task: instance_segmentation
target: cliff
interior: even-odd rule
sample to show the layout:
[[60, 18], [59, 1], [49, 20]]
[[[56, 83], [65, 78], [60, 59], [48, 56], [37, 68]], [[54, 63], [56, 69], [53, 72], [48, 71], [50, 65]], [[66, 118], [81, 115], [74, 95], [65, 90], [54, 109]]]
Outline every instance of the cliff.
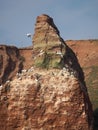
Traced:
[[19, 49], [13, 46], [0, 45], [0, 84], [4, 83], [8, 80], [10, 80], [15, 76], [17, 72], [21, 71], [21, 70], [23, 66], [22, 64], [23, 60], [21, 56], [20, 57]]
[[55, 24], [54, 23], [52, 18], [47, 15], [42, 15], [37, 17], [35, 28], [35, 33], [33, 37], [33, 50], [32, 58], [33, 62], [32, 67], [26, 70], [21, 70], [21, 72], [16, 74], [16, 75], [12, 81], [8, 81], [3, 85], [0, 86], [0, 129], [5, 130], [30, 130], [66, 130], [64, 129], [71, 130], [93, 130], [93, 115], [92, 106], [90, 102], [87, 90], [84, 79], [84, 75], [82, 70], [79, 64], [74, 52], [68, 46], [60, 36], [60, 34]]
[[70, 48], [74, 51], [79, 61], [80, 65], [84, 68], [85, 67], [98, 66], [98, 53], [97, 55], [98, 49], [98, 39], [92, 39], [94, 40], [88, 39], [90, 40], [69, 40], [65, 41]]
[[13, 129], [18, 130], [22, 130], [26, 129], [37, 130], [45, 129], [54, 130], [66, 130], [64, 129], [73, 130], [91, 130], [92, 126], [92, 114], [91, 107], [87, 93], [83, 85], [77, 79], [66, 70], [45, 70], [41, 70], [33, 68], [32, 68], [25, 72], [24, 72], [17, 76], [13, 81], [9, 82], [6, 83], [1, 92], [0, 118], [0, 129], [5, 130], [3, 129], [11, 130]]
[[32, 40], [33, 42], [33, 49], [34, 63], [33, 65], [37, 67], [45, 68], [49, 69], [50, 68], [58, 68], [60, 69], [64, 67], [68, 69], [69, 69], [69, 71], [73, 73], [76, 77], [78, 77], [80, 81], [84, 82], [84, 77], [83, 72], [79, 64], [74, 52], [71, 50], [60, 36], [60, 34], [55, 24], [54, 23], [52, 18], [46, 15], [40, 15], [42, 16], [38, 16], [36, 21], [35, 28], [35, 33]]

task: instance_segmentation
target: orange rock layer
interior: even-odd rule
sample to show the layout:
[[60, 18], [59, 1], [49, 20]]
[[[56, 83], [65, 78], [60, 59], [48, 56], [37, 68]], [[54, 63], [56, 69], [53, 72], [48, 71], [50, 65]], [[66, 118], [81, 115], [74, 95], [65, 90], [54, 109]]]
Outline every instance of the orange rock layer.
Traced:
[[23, 130], [27, 129], [34, 130], [87, 130], [92, 130], [92, 122], [93, 124], [91, 105], [89, 101], [88, 95], [86, 90], [82, 83], [78, 81], [78, 79], [73, 76], [70, 72], [63, 70], [47, 70], [49, 71], [38, 70], [35, 69], [30, 72], [30, 70], [27, 71], [29, 72], [21, 73], [20, 78], [18, 77], [13, 80], [14, 81], [8, 82], [7, 82], [3, 88], [2, 87], [0, 98], [1, 96], [0, 105], [0, 129], [5, 130]]

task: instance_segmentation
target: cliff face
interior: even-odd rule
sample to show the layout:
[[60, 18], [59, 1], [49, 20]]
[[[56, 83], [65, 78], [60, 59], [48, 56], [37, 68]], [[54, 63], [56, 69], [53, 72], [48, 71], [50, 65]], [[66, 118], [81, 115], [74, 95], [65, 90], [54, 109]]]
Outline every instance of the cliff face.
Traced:
[[23, 69], [29, 69], [32, 65], [34, 61], [33, 62], [32, 55], [32, 47], [27, 47], [25, 48], [19, 48], [19, 50], [20, 56], [24, 58], [23, 67]]
[[94, 39], [96, 40], [67, 40], [66, 42], [68, 45], [75, 53], [76, 54], [79, 61], [79, 62], [83, 68], [85, 67], [98, 66], [98, 52], [97, 54], [98, 50], [98, 39]]
[[35, 29], [35, 33], [32, 40], [33, 42], [34, 49], [33, 52], [34, 60], [34, 64], [36, 67], [47, 68], [47, 69], [53, 67], [51, 68], [55, 68], [60, 67], [59, 64], [61, 61], [61, 56], [63, 59], [63, 52], [64, 54], [66, 49], [67, 48], [63, 49], [65, 47], [65, 43], [63, 46], [62, 40], [59, 35], [59, 32], [55, 24], [54, 23], [52, 18], [46, 15], [40, 15], [42, 16], [38, 16], [36, 22]]
[[80, 81], [84, 82], [84, 77], [83, 72], [79, 64], [74, 52], [71, 50], [60, 36], [59, 32], [55, 24], [54, 23], [52, 18], [47, 15], [40, 15], [42, 16], [38, 16], [36, 21], [35, 28], [35, 33], [32, 40], [33, 42], [33, 50], [34, 62], [34, 66], [44, 68], [48, 68], [46, 69], [53, 68], [58, 68], [60, 69], [64, 67], [68, 69], [69, 69], [69, 71], [73, 73], [76, 77], [78, 77]]
[[4, 86], [0, 86], [0, 125], [0, 129], [5, 130], [33, 130], [92, 130], [93, 126], [93, 119], [92, 108], [87, 91], [85, 84], [84, 77], [82, 70], [74, 53], [65, 43], [61, 37], [57, 28], [54, 23], [52, 18], [46, 15], [42, 15], [37, 18], [35, 29], [35, 33], [33, 39], [33, 61], [34, 59], [33, 65], [30, 69], [26, 70], [22, 70], [21, 73], [17, 73], [16, 78], [13, 80], [4, 84]]
[[20, 55], [19, 52], [18, 48], [11, 46], [0, 45], [0, 84], [4, 83], [6, 80], [14, 78], [12, 77], [15, 76], [17, 72], [21, 70], [22, 68], [22, 60]]
[[90, 104], [87, 93], [84, 86], [79, 82], [77, 78], [76, 78], [66, 70], [47, 70], [42, 71], [44, 70], [35, 69], [31, 68], [26, 72], [21, 73], [21, 75], [12, 81], [8, 83], [6, 83], [1, 92], [0, 118], [0, 129], [5, 130], [3, 129], [11, 130], [13, 129], [18, 130], [22, 130], [26, 129], [35, 130], [47, 129], [52, 130], [66, 130], [64, 129], [71, 130], [91, 130], [92, 126], [92, 113]]

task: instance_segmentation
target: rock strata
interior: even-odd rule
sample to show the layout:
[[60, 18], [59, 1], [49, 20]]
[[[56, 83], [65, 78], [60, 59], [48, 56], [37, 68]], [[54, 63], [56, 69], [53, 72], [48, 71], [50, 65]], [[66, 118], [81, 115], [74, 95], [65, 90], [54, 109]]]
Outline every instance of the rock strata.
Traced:
[[12, 81], [6, 83], [1, 90], [0, 98], [1, 96], [0, 104], [1, 102], [0, 109], [0, 129], [5, 130], [3, 129], [10, 130], [23, 130], [27, 129], [34, 130], [66, 130], [64, 129], [71, 130], [92, 130], [92, 112], [90, 107], [91, 107], [89, 102], [87, 93], [82, 85], [77, 78], [76, 78], [66, 70], [43, 70], [45, 71], [33, 68], [35, 69], [31, 69], [27, 71], [23, 71], [20, 75], [21, 78], [17, 77]]
[[37, 18], [35, 26], [35, 32], [32, 40], [33, 42], [33, 52], [34, 64], [36, 67], [47, 68], [47, 69], [52, 68], [59, 68], [59, 69], [64, 67], [74, 74], [75, 76], [79, 78], [80, 81], [84, 82], [84, 75], [82, 70], [79, 64], [74, 52], [69, 48], [65, 42], [61, 37], [59, 31], [54, 23], [52, 18], [49, 16], [44, 14], [42, 15], [37, 17]]
[[37, 17], [37, 20], [35, 28], [35, 33], [33, 39], [33, 57], [34, 63], [31, 68], [27, 70], [23, 70], [19, 73], [16, 74], [16, 78], [14, 80], [7, 82], [3, 85], [0, 86], [0, 129], [5, 130], [62, 130], [93, 130], [93, 121], [92, 106], [90, 102], [87, 90], [84, 79], [84, 76], [82, 70], [74, 53], [64, 42], [60, 35], [58, 30], [54, 23], [52, 18], [47, 15], [42, 15]]
[[18, 48], [17, 48], [13, 46], [0, 45], [0, 84], [5, 83], [5, 81], [6, 81], [13, 78], [17, 72], [21, 70], [22, 68], [22, 66], [23, 58], [20, 56]]
[[63, 43], [61, 38], [59, 34], [59, 32], [55, 24], [54, 23], [52, 18], [47, 15], [43, 14], [45, 15], [38, 16], [36, 22], [35, 29], [35, 33], [33, 37], [33, 39], [34, 53], [35, 66], [41, 67], [46, 68], [44, 67], [48, 68], [52, 67], [54, 68], [59, 66], [59, 62], [60, 64], [62, 57], [63, 59], [63, 54], [64, 54], [66, 49], [63, 47], [66, 47], [64, 43]]

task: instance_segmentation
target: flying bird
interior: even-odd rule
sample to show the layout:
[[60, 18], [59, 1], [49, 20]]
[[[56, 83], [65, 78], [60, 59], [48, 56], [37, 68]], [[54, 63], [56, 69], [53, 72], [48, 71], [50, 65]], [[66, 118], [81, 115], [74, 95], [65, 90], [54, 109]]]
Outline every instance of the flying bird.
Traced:
[[32, 36], [31, 33], [27, 33], [27, 35], [26, 33], [27, 37], [31, 37]]

